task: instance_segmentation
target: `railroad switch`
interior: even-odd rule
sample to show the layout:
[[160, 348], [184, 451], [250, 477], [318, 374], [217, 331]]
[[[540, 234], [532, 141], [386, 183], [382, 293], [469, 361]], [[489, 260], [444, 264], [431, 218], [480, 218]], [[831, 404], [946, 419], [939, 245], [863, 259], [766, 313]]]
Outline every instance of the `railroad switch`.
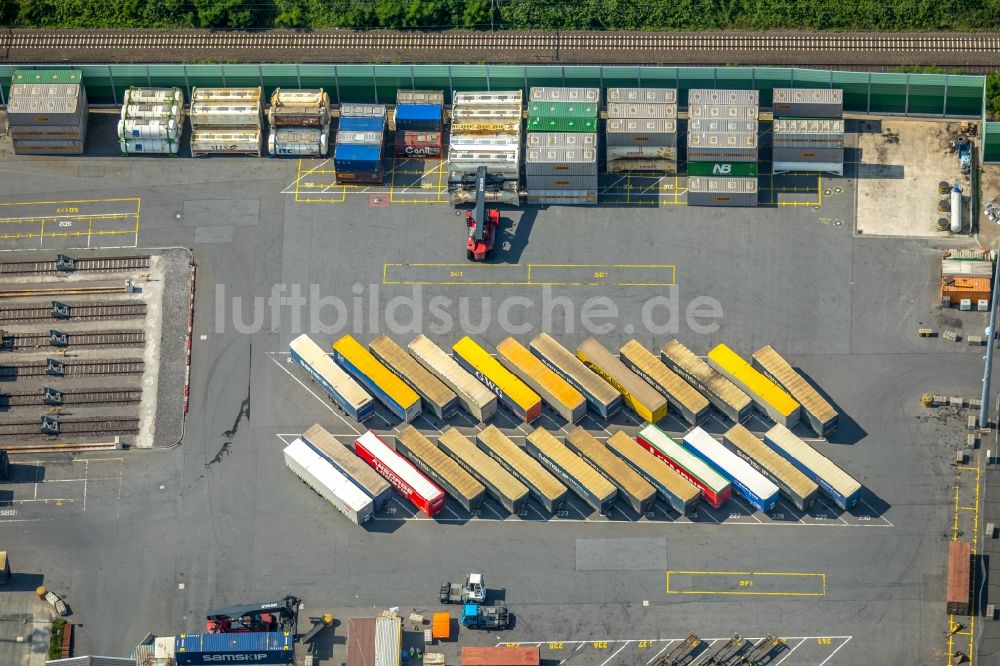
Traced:
[[63, 405], [63, 395], [61, 391], [50, 387], [44, 387], [42, 400], [44, 404], [59, 406]]
[[65, 376], [65, 363], [59, 360], [51, 358], [46, 358], [46, 374], [53, 376], [61, 377]]
[[50, 329], [50, 346], [55, 347], [65, 347], [69, 346], [68, 334], [55, 329]]
[[76, 260], [68, 255], [62, 254], [57, 254], [56, 265], [57, 270], [67, 272], [75, 271], [76, 267]]
[[60, 431], [59, 422], [57, 418], [50, 416], [43, 416], [41, 418], [41, 432], [45, 434], [59, 435]]
[[52, 318], [61, 319], [70, 319], [70, 306], [59, 301], [54, 300], [51, 305], [52, 309], [51, 314]]

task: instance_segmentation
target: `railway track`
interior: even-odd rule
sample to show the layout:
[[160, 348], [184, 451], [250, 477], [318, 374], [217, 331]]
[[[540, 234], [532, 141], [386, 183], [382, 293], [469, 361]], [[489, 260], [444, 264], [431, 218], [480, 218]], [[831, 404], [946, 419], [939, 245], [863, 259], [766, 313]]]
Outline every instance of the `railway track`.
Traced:
[[[77, 321], [118, 319], [130, 319], [141, 318], [146, 315], [146, 303], [95, 303], [93, 304], [68, 304], [68, 320]], [[49, 306], [0, 307], [0, 325], [50, 320], [66, 320], [53, 316], [53, 308]]]
[[272, 62], [371, 62], [373, 52], [381, 54], [383, 60], [399, 59], [405, 62], [481, 62], [678, 63], [723, 64], [727, 63], [824, 65], [881, 62], [893, 64], [995, 65], [995, 55], [1000, 49], [1000, 34], [926, 33], [881, 34], [877, 33], [735, 32], [695, 33], [601, 32], [350, 31], [340, 30], [302, 32], [280, 31], [259, 32], [54, 30], [16, 29], [0, 37], [0, 58], [13, 62], [187, 62], [211, 55], [235, 62], [260, 62], [262, 53]]
[[[141, 401], [142, 392], [141, 388], [129, 389], [96, 389], [86, 388], [78, 390], [61, 392], [61, 404], [65, 406], [88, 406], [99, 405], [103, 406], [136, 404]], [[28, 407], [42, 407], [53, 404], [45, 400], [45, 391], [41, 389], [29, 392], [0, 394], [0, 406], [9, 408]]]
[[[138, 433], [139, 418], [107, 417], [106, 418], [84, 419], [58, 419], [60, 435], [88, 435], [92, 434], [111, 435], [122, 435]], [[42, 433], [41, 420], [34, 421], [16, 421], [0, 423], [0, 436], [17, 436], [36, 435]]]
[[[72, 272], [76, 273], [87, 272], [93, 273], [102, 272], [130, 272], [149, 268], [150, 262], [150, 256], [111, 257], [75, 260]], [[10, 277], [28, 275], [67, 274], [67, 272], [59, 269], [56, 260], [50, 261], [28, 261], [6, 262], [0, 263], [0, 277]]]
[[111, 347], [130, 347], [141, 346], [145, 344], [145, 332], [141, 330], [129, 330], [125, 331], [102, 331], [71, 333], [65, 333], [66, 345], [52, 345], [52, 335], [45, 333], [13, 333], [5, 335], [0, 344], [0, 350], [9, 351], [21, 351], [61, 346], [102, 348]]
[[[68, 361], [63, 363], [62, 367], [64, 376], [107, 375], [130, 375], [141, 374], [144, 370], [144, 362], [140, 360], [116, 360], [114, 361]], [[26, 361], [0, 365], [0, 380], [8, 381], [28, 377], [38, 377], [50, 375], [49, 364], [44, 361]]]

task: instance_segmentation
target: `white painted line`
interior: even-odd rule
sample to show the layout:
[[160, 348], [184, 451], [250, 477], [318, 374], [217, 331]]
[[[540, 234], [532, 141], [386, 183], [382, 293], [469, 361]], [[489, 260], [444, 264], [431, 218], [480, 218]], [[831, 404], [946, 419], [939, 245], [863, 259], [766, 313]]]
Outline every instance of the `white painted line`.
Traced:
[[445, 504], [442, 508], [442, 511], [446, 511], [454, 517], [454, 519], [459, 520], [464, 520], [461, 518]]
[[[868, 502], [863, 499], [859, 501], [870, 509], [874, 516], [877, 512]], [[892, 523], [882, 515], [879, 515], [879, 520], [886, 522], [887, 526], [894, 527], [894, 524]]]
[[709, 642], [704, 651], [697, 657], [693, 661], [689, 662], [688, 666], [694, 666], [698, 662], [709, 655], [714, 644], [722, 640], [730, 640], [728, 639], [703, 639], [702, 642], [709, 641]]
[[844, 642], [835, 649], [833, 651], [825, 660], [817, 666], [823, 666], [834, 657], [834, 655], [850, 641], [854, 636], [847, 636], [845, 637], [835, 637], [838, 638], [845, 638]]
[[784, 657], [774, 664], [774, 666], [778, 666], [790, 657], [793, 652], [804, 643], [806, 639], [804, 638], [800, 641], [792, 648], [786, 653]]
[[646, 666], [648, 666], [654, 662], [658, 658], [675, 642], [675, 639], [669, 639], [661, 650], [654, 655], [653, 658], [646, 662]]
[[286, 368], [272, 355], [271, 359], [275, 364], [279, 368], [307, 391], [332, 413], [354, 431], [356, 436], [363, 434], [359, 431], [333, 407], [329, 403], [329, 401], [322, 398]]
[[606, 666], [610, 662], [623, 650], [629, 645], [631, 641], [624, 641], [626, 642], [599, 666]]
[[86, 512], [87, 494], [87, 477], [89, 470], [89, 462], [85, 460], [85, 472], [83, 494], [83, 511]]
[[482, 508], [487, 509], [492, 513], [499, 519], [504, 521], [504, 516], [491, 507], [488, 503], [484, 502], [481, 506]]

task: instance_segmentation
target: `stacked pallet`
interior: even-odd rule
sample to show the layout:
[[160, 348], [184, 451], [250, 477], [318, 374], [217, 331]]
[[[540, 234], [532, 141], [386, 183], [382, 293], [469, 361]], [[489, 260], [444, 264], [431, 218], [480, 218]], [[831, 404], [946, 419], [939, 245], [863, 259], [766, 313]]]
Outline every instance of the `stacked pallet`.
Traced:
[[443, 133], [443, 108], [444, 96], [443, 91], [401, 90], [397, 92], [396, 106], [394, 110], [395, 152], [397, 158], [406, 159], [438, 159], [442, 156]]
[[268, 111], [269, 133], [268, 144], [270, 155], [275, 156], [322, 157], [327, 155], [331, 116], [329, 95], [322, 89], [284, 89], [278, 88], [272, 94]]
[[523, 93], [519, 90], [496, 92], [455, 92], [452, 108], [448, 158], [449, 162], [449, 189], [451, 202], [455, 205], [475, 201], [476, 175], [480, 166], [487, 168], [486, 200], [517, 205], [520, 201], [519, 190]]
[[123, 155], [134, 154], [160, 154], [177, 155], [184, 126], [185, 111], [183, 91], [179, 88], [149, 88], [133, 87], [126, 90], [117, 129], [120, 149]]
[[261, 156], [263, 145], [262, 112], [262, 88], [200, 88], [193, 88], [189, 115], [192, 129], [191, 138], [191, 156], [200, 156], [217, 154]]
[[597, 128], [600, 91], [594, 88], [568, 88], [532, 87], [529, 94], [528, 115], [528, 136], [525, 162], [526, 184], [528, 203], [539, 204], [596, 204], [598, 196]]
[[818, 89], [776, 88], [773, 92], [773, 173], [796, 172], [822, 172], [843, 175], [844, 153], [843, 89]]
[[341, 105], [340, 122], [336, 138], [334, 161], [337, 183], [382, 184], [384, 179], [383, 152], [386, 124], [386, 106], [377, 104], [359, 104], [350, 103]]
[[738, 90], [691, 89], [688, 98], [688, 123], [687, 142], [688, 186], [687, 204], [695, 206], [755, 207], [758, 203], [758, 131], [759, 95], [758, 91]]
[[83, 154], [88, 123], [88, 107], [86, 90], [82, 83], [82, 72], [78, 70], [16, 70], [12, 76], [7, 111], [9, 131], [16, 154], [64, 155], [73, 154]]
[[672, 88], [609, 88], [607, 92], [606, 158], [607, 172], [612, 173], [641, 171], [673, 174], [677, 173], [677, 90]]

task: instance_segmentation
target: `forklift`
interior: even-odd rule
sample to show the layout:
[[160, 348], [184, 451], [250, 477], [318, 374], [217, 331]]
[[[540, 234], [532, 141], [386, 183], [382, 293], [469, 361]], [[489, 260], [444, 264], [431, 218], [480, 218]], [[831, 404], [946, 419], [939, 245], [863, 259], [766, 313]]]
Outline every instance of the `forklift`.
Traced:
[[467, 259], [471, 261], [484, 261], [490, 259], [495, 241], [496, 232], [500, 224], [499, 212], [495, 209], [486, 210], [485, 199], [488, 175], [486, 166], [478, 166], [475, 182], [475, 203], [474, 208], [466, 213], [466, 224], [468, 232], [467, 241]]

